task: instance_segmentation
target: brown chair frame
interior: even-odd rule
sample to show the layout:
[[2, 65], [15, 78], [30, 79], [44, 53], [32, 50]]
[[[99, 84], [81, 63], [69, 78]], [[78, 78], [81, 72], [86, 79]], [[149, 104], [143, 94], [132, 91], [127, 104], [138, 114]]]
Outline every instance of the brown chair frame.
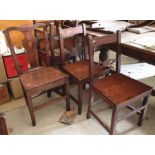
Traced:
[[[50, 66], [50, 62], [49, 55], [50, 52], [49, 47], [48, 36], [47, 29], [47, 25], [43, 23], [37, 23], [37, 24], [30, 26], [10, 27], [5, 30], [4, 31], [5, 36], [12, 54], [15, 65], [16, 68], [20, 79], [24, 94], [27, 105], [31, 116], [32, 124], [34, 127], [36, 124], [34, 112], [51, 104], [64, 100], [66, 100], [66, 110], [70, 109], [69, 88], [69, 82], [68, 75], [67, 75], [56, 69], [52, 67], [39, 67], [38, 53], [37, 46], [37, 39], [34, 34], [35, 30], [39, 28], [43, 28], [45, 44], [47, 46], [45, 47], [46, 53], [46, 61], [48, 66]], [[27, 58], [30, 65], [31, 65], [32, 69], [27, 72], [23, 73], [22, 72], [17, 59], [10, 34], [13, 31], [15, 31], [23, 33], [25, 38], [22, 41], [24, 47], [27, 54]], [[65, 87], [65, 95], [51, 100], [39, 105], [35, 106], [32, 103], [33, 95], [37, 94], [41, 92], [45, 92], [49, 90], [54, 89], [61, 86]], [[28, 81], [32, 82], [30, 84], [25, 86], [25, 82], [30, 82]], [[38, 83], [34, 83], [36, 82], [39, 75], [39, 79]], [[45, 78], [46, 76], [46, 82], [44, 83]], [[30, 75], [31, 79], [29, 81], [29, 77]], [[36, 73], [38, 75], [35, 77]], [[51, 76], [49, 78], [49, 75], [53, 75]]]
[[[58, 20], [57, 22], [56, 20], [52, 22], [53, 21], [43, 21], [37, 22], [34, 20], [33, 19], [33, 24], [40, 23], [44, 23], [48, 25], [49, 31], [48, 35], [50, 50], [51, 51], [50, 56], [50, 62], [51, 66], [56, 66], [54, 67], [59, 66], [60, 68], [60, 65], [61, 59], [59, 55], [57, 56], [55, 56], [55, 41], [58, 41], [59, 40], [58, 35], [58, 27], [61, 25]], [[36, 29], [35, 32], [35, 36], [38, 37], [38, 43], [39, 57], [40, 65], [42, 60], [43, 61], [44, 61], [46, 65], [46, 54], [45, 50], [40, 47], [39, 45], [42, 40], [43, 39], [39, 39], [39, 35], [42, 35], [43, 33], [43, 31], [39, 29]], [[69, 54], [66, 54], [65, 58], [66, 60], [70, 60], [74, 61], [76, 60], [75, 56], [70, 57]], [[70, 51], [73, 49], [70, 49], [66, 47], [66, 50]], [[55, 35], [54, 29], [56, 25], [56, 33]], [[58, 46], [57, 48], [59, 48]]]
[[[71, 79], [73, 79], [78, 85], [78, 99], [77, 99], [72, 95], [70, 94], [71, 99], [78, 105], [78, 114], [81, 114], [82, 112], [82, 93], [86, 83], [89, 83], [89, 62], [87, 59], [87, 54], [85, 49], [86, 43], [85, 39], [86, 33], [86, 28], [84, 24], [83, 24], [76, 27], [72, 27], [64, 29], [60, 28], [59, 29], [59, 37], [61, 53], [61, 68], [70, 75]], [[83, 50], [81, 53], [80, 59], [79, 61], [67, 64], [66, 64], [65, 60], [64, 51], [64, 40], [67, 38], [71, 37], [75, 37], [76, 35], [80, 35], [82, 38], [82, 44]], [[95, 72], [95, 76], [99, 76], [97, 75], [100, 74], [104, 75], [108, 73], [109, 73], [109, 67], [104, 67], [104, 71], [100, 72], [101, 70], [101, 68], [97, 65], [95, 65], [97, 72]], [[76, 75], [72, 75], [74, 74], [72, 71], [76, 71]], [[80, 76], [79, 78], [79, 74], [81, 74]]]
[[[121, 36], [120, 31], [117, 31], [117, 33], [108, 35], [106, 36], [93, 38], [90, 36], [87, 37], [88, 43], [88, 51], [90, 60], [89, 63], [90, 84], [89, 95], [89, 103], [86, 117], [89, 119], [92, 114], [96, 119], [109, 133], [110, 134], [115, 134], [116, 126], [117, 122], [125, 118], [127, 118], [134, 114], [138, 113], [139, 115], [138, 125], [141, 126], [143, 123], [148, 104], [148, 98], [151, 93], [152, 89], [152, 88], [148, 86], [130, 78], [121, 74], [120, 74], [121, 54], [119, 49], [119, 45], [121, 40]], [[111, 77], [112, 80], [112, 77], [114, 82], [116, 76], [114, 75], [120, 75], [124, 77], [126, 79], [131, 81], [135, 84], [134, 86], [134, 87], [138, 86], [136, 84], [141, 85], [145, 88], [143, 92], [144, 93], [142, 93], [127, 100], [119, 104], [117, 104], [113, 102], [106, 96], [100, 90], [95, 87], [94, 82], [97, 83], [95, 82], [99, 79], [94, 78], [93, 74], [94, 70], [94, 62], [93, 64], [95, 48], [98, 46], [110, 44], [114, 44], [115, 43], [117, 48], [116, 53], [116, 73], [112, 73], [112, 74], [101, 78], [108, 80], [108, 77], [112, 76]], [[93, 94], [94, 92], [98, 94], [107, 104], [109, 104], [112, 109], [112, 115], [110, 128], [96, 115], [91, 106], [93, 101]], [[126, 107], [132, 110], [132, 111], [120, 117], [118, 117], [119, 110], [124, 107]], [[141, 106], [137, 108], [134, 107], [129, 104], [134, 103], [143, 98], [143, 101]], [[128, 92], [124, 92], [124, 96], [126, 93]]]
[[85, 46], [85, 41], [84, 37], [86, 36], [86, 29], [84, 24], [82, 25], [80, 25], [76, 27], [72, 27], [64, 29], [63, 29], [59, 27], [59, 42], [60, 46], [61, 62], [61, 68], [70, 75], [70, 77], [76, 81], [78, 85], [78, 100], [74, 99], [76, 98], [74, 97], [70, 94], [71, 99], [76, 103], [77, 103], [78, 107], [78, 113], [81, 114], [82, 110], [82, 96], [83, 84], [87, 82], [89, 78], [85, 79], [82, 81], [80, 81], [72, 76], [69, 72], [66, 71], [64, 67], [65, 66], [65, 62], [64, 45], [64, 40], [67, 38], [74, 37], [79, 34], [82, 35], [83, 39], [82, 45]]

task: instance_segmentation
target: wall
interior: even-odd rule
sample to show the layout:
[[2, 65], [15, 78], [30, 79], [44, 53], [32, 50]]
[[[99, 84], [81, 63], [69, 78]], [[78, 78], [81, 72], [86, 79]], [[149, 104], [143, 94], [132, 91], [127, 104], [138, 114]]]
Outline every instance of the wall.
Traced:
[[[28, 25], [32, 25], [33, 24], [32, 20], [0, 20], [0, 30], [3, 30], [7, 28], [7, 27], [14, 26]], [[12, 40], [15, 46], [18, 46], [20, 44], [19, 41], [24, 36], [20, 33], [14, 33], [16, 32], [12, 33], [11, 32], [11, 36], [13, 39]]]

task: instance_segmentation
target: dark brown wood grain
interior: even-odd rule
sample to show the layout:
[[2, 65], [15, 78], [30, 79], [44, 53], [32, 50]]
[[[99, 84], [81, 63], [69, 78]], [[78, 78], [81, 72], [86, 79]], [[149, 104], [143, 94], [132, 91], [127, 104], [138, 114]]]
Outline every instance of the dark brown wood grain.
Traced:
[[[110, 34], [102, 37], [94, 38], [90, 36], [87, 37], [88, 42], [89, 64], [90, 89], [89, 90], [89, 103], [87, 113], [87, 118], [90, 118], [90, 114], [92, 114], [99, 122], [109, 133], [110, 134], [115, 134], [116, 132], [116, 128], [117, 122], [123, 119], [131, 116], [134, 114], [140, 113], [138, 124], [140, 126], [142, 125], [145, 115], [147, 108], [148, 103], [147, 101], [150, 94], [151, 94], [152, 88], [138, 81], [126, 76], [122, 74], [120, 74], [121, 54], [120, 49], [121, 35], [119, 31], [116, 31], [118, 32], [114, 34]], [[95, 49], [97, 46], [101, 46], [108, 47], [107, 44], [109, 44], [115, 46], [116, 56], [116, 72], [112, 72], [110, 75], [99, 77], [101, 78], [96, 78], [94, 75], [95, 68], [94, 67], [94, 55]], [[91, 106], [93, 102], [93, 94], [96, 93], [108, 104], [109, 104], [112, 109], [112, 114], [111, 123], [110, 127], [107, 127], [101, 119], [96, 115]], [[118, 116], [120, 108], [129, 107], [132, 111], [124, 115], [119, 118]], [[143, 103], [138, 108], [134, 108], [129, 105], [133, 104], [142, 99], [143, 99]]]
[[[84, 86], [87, 81], [88, 84], [89, 80], [89, 62], [86, 58], [86, 54], [87, 55], [85, 50], [86, 42], [85, 38], [86, 34], [86, 28], [84, 24], [74, 27], [70, 27], [65, 29], [59, 28], [59, 38], [61, 54], [61, 67], [65, 72], [69, 74], [72, 79], [75, 80], [78, 85], [78, 99], [74, 99], [76, 98], [71, 95], [71, 99], [78, 104], [78, 113], [81, 114], [82, 112], [82, 93]], [[82, 46], [84, 50], [82, 54], [83, 55], [80, 60], [72, 63], [66, 63], [65, 58], [65, 54], [64, 49], [65, 51], [64, 45], [64, 41], [66, 38], [73, 37], [78, 36], [76, 35], [80, 35], [81, 38], [82, 36]], [[108, 67], [104, 67], [104, 69], [100, 67], [96, 63], [95, 68], [94, 76], [97, 76], [102, 73], [103, 74], [105, 74], [110, 71]]]
[[[47, 67], [50, 66], [50, 56], [49, 52], [50, 48], [49, 45], [47, 27], [49, 26], [44, 23], [37, 23], [37, 24], [30, 26], [13, 27], [7, 28], [4, 32], [10, 49], [18, 72], [20, 81], [23, 89], [26, 102], [31, 116], [32, 124], [34, 127], [36, 124], [34, 111], [38, 110], [47, 106], [54, 103], [59, 102], [63, 100], [66, 100], [66, 110], [69, 110], [70, 108], [69, 91], [68, 86], [69, 88], [68, 76], [59, 70], [52, 67]], [[22, 73], [18, 64], [12, 41], [10, 35], [11, 31], [18, 31], [22, 32], [25, 37], [22, 41], [23, 42], [23, 46], [28, 57], [29, 67], [30, 65], [30, 70], [26, 72]], [[34, 106], [32, 101], [33, 97], [32, 96], [41, 92], [44, 92], [49, 91], [53, 89], [58, 87], [65, 87], [65, 94], [53, 100], [51, 97], [51, 100], [47, 102], [37, 106]], [[40, 67], [39, 65], [38, 56], [37, 39], [34, 32], [39, 28], [43, 28], [43, 37], [45, 42], [46, 60], [46, 67]]]
[[[50, 49], [50, 62], [51, 66], [60, 66], [60, 50], [58, 42], [59, 38], [58, 37], [58, 27], [62, 26], [59, 21], [35, 21], [34, 19], [33, 23], [45, 23], [48, 27], [48, 38]], [[37, 29], [36, 31], [35, 29], [35, 35], [37, 36], [38, 44], [39, 56], [40, 64], [42, 61], [46, 63], [47, 55], [46, 57], [46, 52], [44, 46], [45, 43], [43, 39], [42, 40], [43, 31], [41, 29]], [[73, 55], [72, 50], [72, 48], [66, 48], [65, 46], [65, 60], [71, 61], [75, 61], [76, 54]], [[72, 53], [72, 55], [70, 54]]]
[[[81, 26], [79, 26], [65, 29], [59, 28], [59, 40], [60, 48], [61, 64], [61, 68], [71, 76], [77, 82], [78, 86], [78, 99], [76, 103], [78, 104], [78, 113], [81, 114], [82, 110], [82, 95], [83, 83], [87, 81], [88, 79], [88, 71], [87, 65], [88, 67], [88, 63], [83, 60], [84, 61], [73, 62], [75, 63], [69, 63], [67, 64], [65, 60], [65, 49], [64, 44], [65, 46], [64, 40], [67, 38], [73, 37], [78, 34], [82, 34], [83, 39], [86, 33], [86, 29], [84, 25]], [[86, 72], [87, 76], [86, 77], [82, 74]], [[80, 74], [81, 76], [83, 75], [84, 77], [79, 78]], [[73, 101], [77, 100], [74, 97]], [[74, 96], [70, 97], [73, 98], [73, 97]], [[78, 74], [75, 74], [76, 73]]]

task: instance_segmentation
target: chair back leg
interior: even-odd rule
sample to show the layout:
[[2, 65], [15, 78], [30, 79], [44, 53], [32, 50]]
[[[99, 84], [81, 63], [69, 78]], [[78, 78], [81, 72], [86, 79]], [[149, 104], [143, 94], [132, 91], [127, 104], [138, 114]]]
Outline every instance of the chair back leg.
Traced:
[[83, 83], [82, 82], [78, 82], [78, 114], [81, 114], [82, 112], [82, 97], [83, 87]]
[[94, 101], [94, 93], [91, 88], [89, 91], [89, 100], [87, 112], [86, 118], [88, 119], [92, 116], [90, 114], [91, 106]]
[[31, 98], [30, 94], [26, 93], [26, 97], [25, 95], [26, 99], [26, 100], [30, 114], [32, 123], [32, 126], [36, 126], [35, 116], [34, 112], [34, 108], [32, 102], [32, 96]]
[[70, 98], [69, 85], [69, 79], [67, 77], [65, 87], [66, 101], [66, 111], [69, 111], [70, 109]]

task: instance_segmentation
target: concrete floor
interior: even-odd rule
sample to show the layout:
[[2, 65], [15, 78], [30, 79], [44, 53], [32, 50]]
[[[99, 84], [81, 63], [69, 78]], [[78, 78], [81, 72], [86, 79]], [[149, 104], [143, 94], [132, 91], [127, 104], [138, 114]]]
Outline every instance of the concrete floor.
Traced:
[[[53, 105], [47, 107], [39, 111], [35, 112], [36, 119], [36, 123], [37, 123], [36, 127], [32, 127], [30, 117], [27, 106], [26, 107], [24, 98], [16, 100], [12, 100], [7, 107], [0, 107], [0, 111], [7, 111], [5, 113], [8, 126], [14, 130], [9, 134], [18, 135], [28, 135], [26, 134], [35, 135], [40, 135], [40, 134], [44, 135], [48, 134], [55, 135], [106, 135], [108, 134], [104, 128], [92, 117], [88, 121], [86, 118], [86, 113], [88, 102], [88, 90], [85, 90], [83, 94], [83, 110], [82, 115], [77, 115], [72, 125], [65, 125], [58, 122], [58, 121], [62, 114], [65, 110], [65, 102], [63, 102]], [[151, 135], [155, 134], [155, 97], [150, 97], [148, 109], [147, 114], [148, 119], [145, 119], [144, 123], [142, 127], [137, 126], [138, 117], [139, 116], [135, 115], [127, 119], [123, 120], [117, 124], [117, 134], [134, 135]], [[111, 115], [111, 110], [106, 103], [101, 104], [104, 102], [96, 96], [95, 101], [93, 108], [102, 119], [108, 124], [110, 123]], [[148, 77], [150, 78], [141, 79], [140, 81], [155, 87], [155, 77]], [[134, 63], [138, 61], [124, 56], [122, 58], [122, 64]], [[44, 94], [37, 98], [34, 102], [34, 104], [38, 104], [37, 103], [47, 99], [46, 94]], [[77, 96], [77, 87], [72, 85], [70, 90], [73, 94]], [[71, 101], [71, 105], [77, 109], [76, 105]], [[127, 112], [127, 109], [122, 109], [121, 113]]]

